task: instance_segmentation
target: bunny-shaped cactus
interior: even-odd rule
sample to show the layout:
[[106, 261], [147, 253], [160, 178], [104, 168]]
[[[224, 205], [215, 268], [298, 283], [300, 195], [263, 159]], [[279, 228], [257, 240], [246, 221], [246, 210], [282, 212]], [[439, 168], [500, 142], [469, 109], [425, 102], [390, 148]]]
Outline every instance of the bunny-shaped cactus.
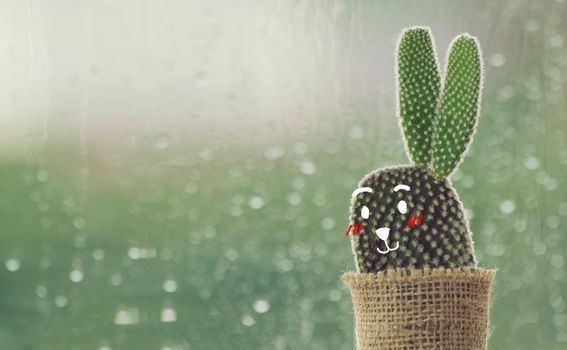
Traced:
[[458, 35], [450, 45], [443, 84], [439, 72], [434, 43], [429, 28], [413, 27], [405, 30], [400, 38], [397, 53], [397, 78], [399, 117], [405, 138], [407, 156], [413, 164], [379, 169], [364, 177], [353, 194], [350, 219], [352, 225], [363, 225], [363, 231], [350, 237], [358, 272], [376, 272], [392, 268], [405, 268], [410, 269], [476, 267], [471, 234], [460, 201], [449, 179], [450, 174], [458, 166], [472, 139], [479, 113], [482, 78], [481, 52], [477, 40], [467, 34]]

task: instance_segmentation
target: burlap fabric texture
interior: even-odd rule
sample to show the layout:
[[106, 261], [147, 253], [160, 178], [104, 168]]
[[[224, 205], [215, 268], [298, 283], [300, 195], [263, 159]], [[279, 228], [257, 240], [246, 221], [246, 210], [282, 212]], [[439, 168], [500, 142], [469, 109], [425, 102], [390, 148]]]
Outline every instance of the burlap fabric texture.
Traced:
[[391, 270], [375, 273], [346, 273], [341, 277], [351, 292], [355, 315], [355, 335], [358, 350], [421, 349], [486, 349], [489, 332], [489, 317], [491, 288], [496, 270], [474, 269], [441, 269], [407, 270]]

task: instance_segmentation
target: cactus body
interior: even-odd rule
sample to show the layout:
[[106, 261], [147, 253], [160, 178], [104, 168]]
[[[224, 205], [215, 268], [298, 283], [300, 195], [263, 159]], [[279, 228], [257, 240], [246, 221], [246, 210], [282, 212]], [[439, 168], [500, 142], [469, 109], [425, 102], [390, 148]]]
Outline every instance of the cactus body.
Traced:
[[[350, 219], [351, 224], [363, 224], [362, 233], [351, 236], [354, 254], [360, 272], [375, 272], [391, 268], [404, 268], [443, 267], [450, 268], [475, 266], [473, 251], [473, 244], [468, 226], [463, 214], [462, 206], [456, 193], [447, 179], [437, 179], [429, 168], [418, 166], [399, 166], [381, 169], [368, 175], [360, 182], [359, 187], [370, 187], [373, 191], [358, 194], [352, 201]], [[378, 250], [386, 251], [385, 242], [377, 237], [376, 230], [383, 227], [391, 228], [388, 243], [392, 248], [399, 241], [399, 249], [382, 255]], [[397, 207], [402, 200], [407, 203], [407, 212], [403, 215]], [[412, 228], [407, 225], [411, 217], [418, 218], [421, 214], [422, 220], [418, 226], [415, 220]], [[408, 185], [411, 190], [394, 192], [394, 188], [400, 184]], [[364, 206], [368, 207], [370, 216], [367, 220], [360, 216]]]

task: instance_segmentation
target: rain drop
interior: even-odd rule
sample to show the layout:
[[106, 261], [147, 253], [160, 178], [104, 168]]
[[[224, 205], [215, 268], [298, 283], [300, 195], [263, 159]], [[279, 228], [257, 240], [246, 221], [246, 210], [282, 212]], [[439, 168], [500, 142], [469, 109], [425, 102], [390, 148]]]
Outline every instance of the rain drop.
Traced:
[[280, 146], [275, 146], [271, 148], [264, 152], [264, 157], [269, 160], [272, 160], [283, 156], [284, 154], [285, 156], [285, 150]]
[[73, 224], [76, 229], [81, 229], [85, 227], [85, 220], [81, 217], [77, 217], [73, 219]]
[[48, 180], [49, 175], [47, 171], [45, 170], [39, 170], [36, 175], [37, 180], [40, 182], [44, 182]]
[[533, 170], [538, 168], [540, 164], [539, 160], [536, 157], [530, 156], [524, 159], [524, 166], [528, 169]]
[[161, 312], [161, 321], [164, 322], [174, 322], [178, 319], [177, 318], [176, 310], [170, 307], [165, 307], [167, 308], [163, 308]]
[[93, 259], [99, 261], [104, 259], [105, 254], [103, 249], [99, 248], [98, 248], [94, 250], [92, 254]]
[[258, 196], [254, 196], [250, 198], [248, 203], [251, 208], [255, 209], [259, 209], [263, 207], [264, 205], [264, 200], [262, 197]]
[[172, 279], [169, 279], [165, 281], [163, 285], [163, 289], [168, 293], [174, 293], [177, 289], [177, 283], [176, 281]]
[[20, 261], [16, 259], [8, 259], [5, 263], [5, 265], [8, 271], [13, 272], [14, 272], [20, 269], [21, 265]]
[[116, 313], [114, 319], [114, 324], [119, 325], [130, 325], [139, 323], [139, 312], [137, 308], [129, 308], [125, 309], [119, 309]]
[[304, 161], [300, 163], [300, 170], [306, 175], [311, 175], [315, 173], [316, 172], [316, 168], [315, 164], [309, 161]]
[[156, 140], [155, 145], [158, 150], [164, 150], [169, 147], [169, 139], [167, 135], [160, 135]]
[[334, 219], [330, 217], [325, 217], [321, 222], [321, 227], [325, 230], [330, 230], [334, 228], [335, 227], [335, 223]]
[[66, 306], [68, 302], [68, 298], [62, 295], [58, 295], [55, 299], [55, 305], [60, 308], [62, 308]]
[[269, 310], [270, 306], [270, 304], [267, 300], [263, 299], [259, 299], [255, 301], [253, 305], [253, 309], [258, 313], [261, 314], [265, 313]]
[[38, 297], [43, 298], [46, 296], [48, 291], [46, 287], [42, 285], [38, 285], [35, 290], [36, 294]]
[[506, 201], [501, 202], [499, 207], [500, 211], [504, 214], [511, 214], [515, 209], [515, 204], [513, 201], [509, 200], [504, 200]]
[[490, 58], [490, 62], [492, 66], [496, 67], [500, 67], [504, 65], [506, 61], [505, 56], [502, 54], [495, 54]]
[[296, 192], [294, 192], [289, 195], [288, 195], [287, 199], [290, 204], [295, 206], [300, 204], [302, 200], [302, 198], [300, 194]]
[[82, 271], [80, 270], [74, 270], [70, 272], [69, 276], [70, 280], [76, 283], [78, 283], [82, 281], [84, 277], [84, 275]]
[[254, 319], [251, 316], [247, 315], [243, 315], [241, 319], [242, 324], [248, 327], [252, 326], [256, 323]]

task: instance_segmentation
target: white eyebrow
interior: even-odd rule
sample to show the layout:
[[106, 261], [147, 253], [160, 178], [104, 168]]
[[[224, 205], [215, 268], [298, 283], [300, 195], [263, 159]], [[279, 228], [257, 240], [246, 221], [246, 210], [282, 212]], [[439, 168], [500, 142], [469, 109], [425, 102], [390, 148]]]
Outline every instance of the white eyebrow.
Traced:
[[372, 193], [372, 188], [368, 187], [360, 187], [362, 188], [358, 188], [353, 192], [352, 197], [356, 197], [357, 195], [361, 193], [366, 192]]
[[402, 184], [397, 185], [394, 189], [395, 193], [396, 192], [401, 189], [405, 190], [406, 191], [410, 191], [410, 187], [406, 185]]

